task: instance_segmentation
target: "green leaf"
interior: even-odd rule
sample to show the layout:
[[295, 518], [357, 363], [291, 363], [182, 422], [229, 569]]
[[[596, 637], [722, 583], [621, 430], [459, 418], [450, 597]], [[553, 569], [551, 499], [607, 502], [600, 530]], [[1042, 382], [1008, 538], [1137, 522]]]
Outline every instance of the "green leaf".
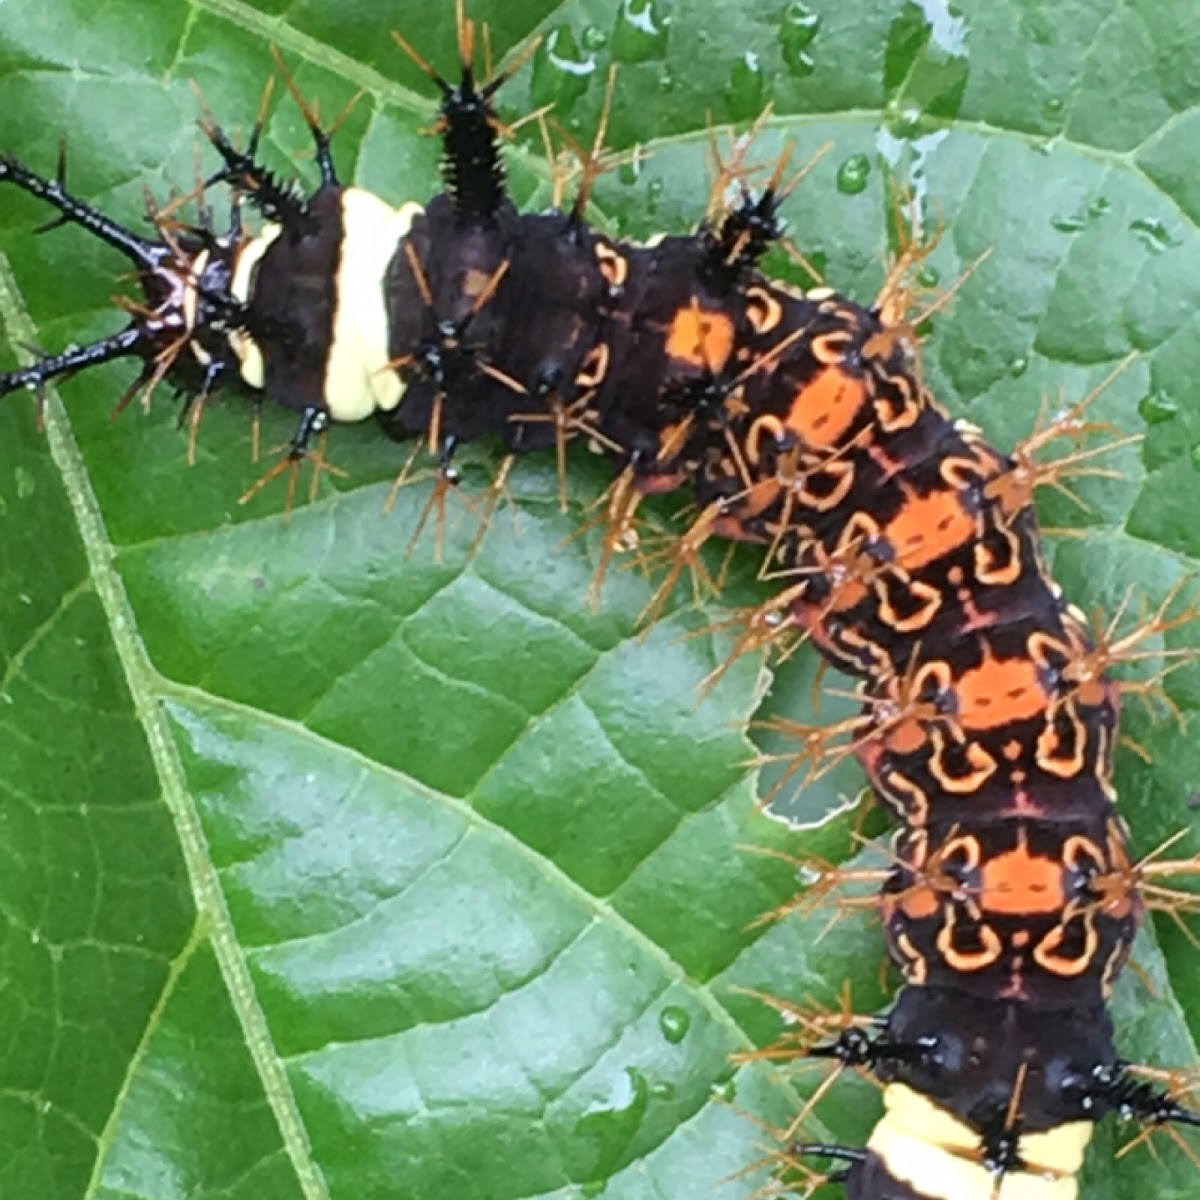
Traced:
[[[758, 664], [744, 659], [703, 702], [696, 687], [730, 649], [720, 605], [678, 606], [643, 640], [636, 621], [652, 590], [637, 573], [613, 570], [598, 612], [586, 605], [599, 545], [575, 533], [607, 477], [584, 451], [571, 458], [571, 512], [560, 514], [550, 458], [522, 460], [509, 482], [514, 497], [474, 556], [475, 499], [500, 461], [496, 447], [474, 447], [439, 563], [430, 533], [406, 553], [430, 484], [409, 486], [382, 512], [407, 453], [369, 426], [334, 431], [329, 455], [344, 470], [287, 521], [283, 485], [237, 503], [264, 467], [250, 462], [250, 415], [233, 399], [205, 413], [194, 467], [170, 397], [109, 422], [130, 370], [119, 365], [81, 375], [51, 398], [44, 433], [24, 396], [0, 405], [0, 792], [0, 989], [7, 1013], [0, 1066], [0, 1196], [406, 1200], [753, 1195], [774, 1143], [755, 1120], [786, 1126], [820, 1076], [728, 1059], [780, 1035], [777, 1013], [739, 988], [833, 1004], [847, 981], [861, 1010], [881, 1008], [879, 928], [869, 918], [821, 912], [758, 923], [796, 890], [792, 867], [747, 847], [848, 860], [853, 814], [797, 832], [758, 813], [746, 721], [757, 712], [812, 717], [810, 655], [782, 666], [764, 703]], [[544, 46], [500, 96], [511, 120], [544, 103], [582, 140], [596, 127], [608, 65], [621, 66], [609, 141], [632, 160], [599, 182], [595, 219], [628, 237], [688, 228], [703, 213], [709, 112], [722, 134], [774, 101], [755, 156], [769, 162], [790, 137], [799, 163], [835, 143], [786, 207], [794, 240], [838, 288], [867, 301], [884, 276], [888, 174], [913, 180], [930, 226], [945, 226], [929, 265], [944, 286], [991, 250], [932, 328], [922, 361], [942, 401], [1008, 446], [1032, 429], [1043, 398], [1081, 398], [1133, 350], [1139, 356], [1094, 404], [1096, 417], [1145, 438], [1104, 458], [1121, 476], [1077, 481], [1088, 510], [1045, 496], [1045, 523], [1083, 532], [1048, 544], [1059, 580], [1083, 607], [1115, 611], [1131, 582], [1150, 604], [1196, 570], [1200, 255], [1200, 21], [1186, 0], [978, 5], [965, 17], [931, 3], [704, 4], [696, 0], [499, 1], [475, 5], [499, 59], [536, 31]], [[8, 1], [0, 6], [0, 97], [4, 146], [45, 172], [68, 134], [72, 187], [127, 223], [196, 177], [195, 80], [221, 120], [243, 131], [254, 121], [274, 45], [328, 116], [364, 91], [334, 143], [343, 174], [395, 201], [428, 198], [437, 186], [433, 88], [387, 36], [396, 27], [446, 72], [454, 65], [452, 4], [214, 0]], [[114, 255], [75, 229], [34, 237], [45, 207], [0, 190], [0, 304], [11, 365], [24, 341], [55, 347], [113, 330]], [[1124, 1053], [1159, 1064], [1194, 1064], [1200, 1019], [1194, 950], [1166, 922], [1161, 954], [1149, 929], [1114, 1003]], [[1173, 856], [1195, 852], [1200, 749], [1176, 725], [1131, 703], [1125, 728], [1150, 756], [1121, 750], [1117, 782], [1139, 854], [1189, 828]], [[1192, 1196], [1193, 1168], [1175, 1146], [1114, 1159], [1109, 1131], [1089, 1163], [1089, 1197]], [[879, 1111], [872, 1087], [842, 1079], [807, 1130], [859, 1142]], [[264, 142], [275, 167], [314, 178], [302, 119], [277, 98]], [[547, 204], [552, 180], [531, 124], [512, 151], [513, 189], [525, 203]], [[799, 817], [814, 823], [862, 785], [850, 764], [795, 800]], [[1200, 673], [1188, 663], [1164, 680], [1182, 716], [1200, 709]], [[725, 602], [761, 601], [752, 554], [736, 555]], [[264, 447], [290, 435], [290, 417], [267, 411]], [[665, 529], [680, 523], [666, 502], [653, 510]]]

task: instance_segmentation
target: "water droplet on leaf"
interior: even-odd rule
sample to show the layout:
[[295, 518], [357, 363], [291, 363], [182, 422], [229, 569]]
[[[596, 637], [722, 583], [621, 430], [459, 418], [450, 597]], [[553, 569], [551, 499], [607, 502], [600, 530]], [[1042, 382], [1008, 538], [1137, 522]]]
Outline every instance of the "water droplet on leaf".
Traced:
[[531, 95], [534, 106], [538, 107], [553, 104], [560, 118], [588, 88], [590, 76], [596, 72], [597, 64], [595, 55], [581, 50], [570, 27], [563, 25], [550, 31], [535, 55], [531, 83]]
[[612, 35], [612, 54], [614, 59], [630, 62], [640, 62], [663, 57], [667, 49], [669, 23], [657, 0], [623, 0], [618, 8]]
[[679, 1044], [690, 1030], [691, 1016], [686, 1010], [678, 1006], [666, 1006], [659, 1015], [659, 1023], [660, 1029], [665, 1039], [672, 1044]]
[[1168, 249], [1176, 243], [1162, 221], [1155, 218], [1139, 218], [1130, 222], [1129, 228], [1135, 232], [1145, 247], [1155, 253], [1161, 253]]
[[843, 162], [837, 171], [836, 184], [838, 191], [847, 195], [861, 194], [867, 187], [871, 170], [870, 158], [865, 154], [860, 153], [852, 156]]
[[1082, 217], [1071, 215], [1056, 215], [1052, 216], [1050, 222], [1052, 227], [1059, 232], [1070, 234], [1077, 233], [1085, 227], [1085, 221]]
[[581, 1142], [595, 1147], [597, 1158], [588, 1174], [590, 1178], [607, 1176], [616, 1166], [641, 1125], [650, 1097], [650, 1083], [638, 1068], [628, 1066], [617, 1079], [608, 1097], [591, 1105], [576, 1124], [575, 1135]]
[[1138, 407], [1139, 414], [1148, 425], [1161, 424], [1171, 420], [1177, 415], [1178, 407], [1174, 401], [1159, 391], [1153, 391], [1144, 396], [1139, 402]]
[[735, 120], [743, 120], [755, 117], [763, 110], [765, 91], [765, 77], [758, 55], [748, 50], [734, 65], [726, 91], [732, 115]]
[[821, 17], [802, 3], [792, 3], [785, 9], [780, 32], [781, 53], [785, 64], [794, 75], [805, 76], [812, 73], [816, 65], [808, 50], [819, 29]]

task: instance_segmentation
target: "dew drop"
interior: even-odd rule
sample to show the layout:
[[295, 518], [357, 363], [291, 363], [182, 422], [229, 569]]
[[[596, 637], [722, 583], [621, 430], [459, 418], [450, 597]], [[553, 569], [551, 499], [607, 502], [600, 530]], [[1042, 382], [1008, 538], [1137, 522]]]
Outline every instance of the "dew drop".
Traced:
[[561, 115], [564, 110], [569, 109], [588, 87], [590, 76], [595, 73], [597, 66], [595, 55], [581, 50], [570, 27], [563, 25], [550, 31], [535, 55], [531, 84], [532, 103], [537, 107], [554, 104]]
[[941, 277], [940, 273], [937, 268], [930, 264], [926, 264], [921, 268], [916, 277], [918, 285], [927, 288], [934, 288], [940, 283]]
[[669, 20], [662, 11], [658, 0], [622, 0], [618, 8], [612, 35], [612, 54], [614, 59], [629, 62], [640, 62], [663, 57], [667, 49]]
[[1050, 220], [1051, 226], [1056, 230], [1063, 233], [1071, 234], [1079, 232], [1085, 227], [1085, 220], [1079, 216], [1055, 214]]
[[1063, 98], [1055, 96], [1047, 99], [1044, 105], [1044, 110], [1047, 116], [1055, 116], [1062, 113], [1064, 106]]
[[785, 64], [792, 74], [802, 77], [811, 74], [815, 68], [815, 62], [808, 51], [819, 29], [821, 17], [802, 3], [792, 3], [785, 10], [780, 31], [781, 53]]
[[659, 1013], [659, 1027], [665, 1039], [672, 1044], [679, 1044], [688, 1033], [691, 1023], [691, 1016], [684, 1008], [677, 1006], [667, 1006]]
[[766, 83], [764, 73], [758, 55], [748, 50], [734, 65], [726, 90], [726, 94], [734, 120], [745, 120], [757, 116], [763, 109]]
[[1018, 356], [1011, 361], [1008, 367], [1008, 372], [1011, 377], [1018, 378], [1024, 375], [1029, 365], [1028, 357]]
[[581, 40], [584, 48], [590, 51], [596, 51], [602, 49], [607, 43], [607, 35], [600, 27], [594, 24], [590, 24], [584, 29]]
[[1140, 241], [1151, 251], [1155, 253], [1161, 253], [1175, 244], [1174, 240], [1163, 222], [1155, 218], [1139, 218], [1130, 222], [1129, 228], [1136, 233]]
[[1106, 214], [1111, 210], [1112, 204], [1108, 197], [1104, 196], [1098, 196], [1088, 205], [1088, 214], [1092, 217], [1100, 217]]
[[[626, 1147], [633, 1138], [641, 1125], [649, 1100], [650, 1089], [648, 1080], [638, 1068], [628, 1066], [614, 1084], [608, 1097], [589, 1106], [576, 1125], [576, 1135], [582, 1140], [599, 1147]], [[604, 1174], [609, 1164], [601, 1163], [597, 1174]]]
[[846, 195], [860, 195], [867, 187], [871, 170], [870, 158], [865, 154], [861, 153], [852, 156], [844, 161], [837, 171], [836, 184], [838, 191]]
[[1148, 425], [1162, 424], [1171, 420], [1177, 415], [1178, 407], [1176, 403], [1167, 396], [1158, 391], [1153, 391], [1144, 396], [1139, 402], [1138, 407], [1139, 414]]

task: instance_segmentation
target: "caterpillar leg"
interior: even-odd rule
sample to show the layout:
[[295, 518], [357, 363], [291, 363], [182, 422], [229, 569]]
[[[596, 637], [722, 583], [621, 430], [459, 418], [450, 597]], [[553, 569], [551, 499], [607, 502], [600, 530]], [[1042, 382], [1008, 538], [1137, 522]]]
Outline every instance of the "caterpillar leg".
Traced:
[[302, 412], [300, 423], [292, 440], [280, 448], [285, 453], [239, 498], [238, 505], [244, 505], [278, 477], [286, 473], [289, 477], [285, 512], [290, 514], [293, 508], [301, 469], [306, 461], [312, 468], [309, 495], [310, 503], [316, 499], [321, 473], [328, 473], [344, 477], [347, 473], [329, 462], [323, 449], [313, 450], [310, 444], [315, 435], [325, 435], [328, 425], [328, 414], [321, 408], [307, 408]]

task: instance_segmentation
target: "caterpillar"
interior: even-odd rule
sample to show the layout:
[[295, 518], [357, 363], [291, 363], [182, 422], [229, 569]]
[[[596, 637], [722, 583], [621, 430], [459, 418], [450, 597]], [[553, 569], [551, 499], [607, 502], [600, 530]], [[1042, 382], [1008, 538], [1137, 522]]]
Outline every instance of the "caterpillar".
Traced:
[[[637, 1096], [639, 1084], [638, 1086], [636, 1083], [637, 1082], [629, 1084], [632, 1090], [635, 1097]], [[212, 747], [210, 743], [208, 748], [210, 753], [212, 752]], [[945, 1026], [942, 1028], [951, 1028], [951, 1026]], [[180, 698], [176, 695], [175, 699], [177, 700]], [[603, 1170], [598, 1173], [603, 1174]], [[207, 429], [206, 432], [206, 437], [207, 435]], [[712, 1176], [709, 1177], [711, 1180]]]

